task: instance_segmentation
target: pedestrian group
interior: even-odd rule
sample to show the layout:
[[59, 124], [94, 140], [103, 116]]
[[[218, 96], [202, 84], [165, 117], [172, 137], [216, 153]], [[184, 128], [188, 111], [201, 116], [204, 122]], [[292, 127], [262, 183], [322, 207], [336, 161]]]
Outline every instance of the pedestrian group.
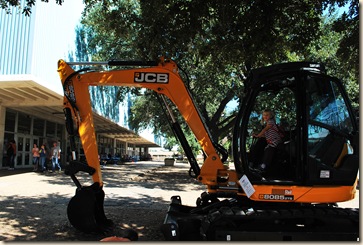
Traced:
[[[58, 146], [57, 142], [53, 142], [52, 148], [48, 151], [46, 144], [41, 144], [40, 149], [36, 143], [33, 144], [32, 152], [32, 157], [33, 171], [38, 171], [43, 172], [47, 170], [51, 170], [51, 172], [55, 172], [56, 166], [60, 172], [61, 170], [60, 162], [61, 150], [59, 146]], [[7, 161], [8, 165], [8, 170], [15, 170], [15, 161], [17, 153], [16, 144], [15, 140], [11, 139], [8, 144], [6, 148]], [[51, 169], [47, 167], [48, 159], [52, 165]]]

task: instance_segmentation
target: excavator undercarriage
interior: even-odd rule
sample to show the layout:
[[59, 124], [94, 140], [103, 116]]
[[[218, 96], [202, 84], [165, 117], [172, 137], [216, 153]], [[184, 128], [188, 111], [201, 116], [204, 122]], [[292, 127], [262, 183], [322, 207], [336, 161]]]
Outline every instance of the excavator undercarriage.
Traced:
[[171, 203], [162, 227], [162, 231], [166, 240], [174, 241], [181, 240], [236, 241], [357, 241], [359, 238], [359, 210], [347, 208], [339, 208], [334, 205], [318, 205], [306, 204], [306, 205], [279, 203], [253, 203], [245, 198], [232, 198], [210, 204], [204, 207], [193, 207], [182, 205], [181, 200], [179, 196], [172, 196]]

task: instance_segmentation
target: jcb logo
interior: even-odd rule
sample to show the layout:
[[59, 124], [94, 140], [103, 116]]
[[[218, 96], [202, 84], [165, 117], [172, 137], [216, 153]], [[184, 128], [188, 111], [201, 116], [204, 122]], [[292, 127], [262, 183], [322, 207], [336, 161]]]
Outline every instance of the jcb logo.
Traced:
[[139, 72], [135, 72], [134, 77], [134, 82], [141, 83], [168, 83], [169, 81], [169, 74], [165, 73], [149, 73]]

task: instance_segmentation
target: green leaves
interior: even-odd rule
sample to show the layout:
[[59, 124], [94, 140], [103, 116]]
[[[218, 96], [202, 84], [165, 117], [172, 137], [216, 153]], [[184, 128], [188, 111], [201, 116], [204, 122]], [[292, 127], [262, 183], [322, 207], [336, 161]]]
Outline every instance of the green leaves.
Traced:
[[[21, 13], [24, 14], [26, 16], [30, 16], [32, 12], [32, 7], [36, 5], [35, 4], [36, 0], [25, 0], [25, 2], [24, 6], [21, 6], [21, 1], [19, 0], [0, 0], [0, 7], [5, 10], [8, 14], [11, 14], [11, 7], [16, 7], [23, 12]], [[61, 4], [65, 1], [63, 0], [55, 0], [56, 4], [63, 5]], [[49, 2], [49, 0], [41, 0], [41, 2]]]
[[[358, 31], [358, 22], [351, 13], [337, 22], [322, 22], [324, 8], [334, 5], [343, 6], [349, 1], [310, 1], [292, 0], [288, 2], [259, 0], [253, 1], [231, 0], [167, 0], [142, 1], [120, 0], [116, 1], [106, 0], [103, 1], [85, 1], [86, 8], [82, 22], [89, 33], [89, 46], [93, 60], [126, 59], [134, 59], [155, 60], [162, 55], [177, 61], [179, 65], [189, 76], [188, 85], [207, 124], [214, 138], [219, 141], [223, 138], [230, 137], [235, 111], [225, 109], [230, 100], [242, 101], [243, 95], [243, 82], [250, 69], [275, 63], [309, 59], [326, 62], [341, 74], [350, 74], [342, 69], [355, 70], [351, 64], [358, 64], [354, 46]], [[146, 93], [140, 98], [135, 98], [132, 113], [132, 124], [135, 129], [144, 128], [152, 123], [156, 132], [167, 132], [162, 116], [150, 93]], [[353, 84], [357, 84], [357, 80], [352, 80]], [[186, 82], [186, 76], [182, 74]], [[331, 29], [334, 25], [336, 30]]]

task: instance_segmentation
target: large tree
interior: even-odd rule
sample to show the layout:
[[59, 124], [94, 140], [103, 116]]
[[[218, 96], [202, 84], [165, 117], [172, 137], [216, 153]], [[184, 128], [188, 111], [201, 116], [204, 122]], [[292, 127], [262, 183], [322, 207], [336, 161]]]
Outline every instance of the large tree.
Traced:
[[[229, 130], [220, 130], [225, 126], [230, 129], [229, 121], [224, 121], [220, 118], [226, 114], [225, 107], [230, 100], [243, 98], [243, 80], [252, 67], [279, 62], [287, 60], [286, 50], [294, 50], [300, 53], [313, 40], [319, 35], [319, 25], [322, 8], [320, 4], [307, 3], [300, 1], [292, 1], [289, 5], [280, 1], [239, 1], [235, 0], [223, 1], [169, 1], [156, 0], [152, 1], [119, 1], [115, 3], [111, 1], [95, 2], [86, 7], [83, 23], [92, 33], [97, 34], [89, 42], [89, 47], [93, 50], [98, 50], [95, 54], [94, 59], [134, 58], [143, 59], [155, 59], [161, 55], [175, 59], [191, 77], [189, 85], [200, 107], [202, 113], [213, 135], [218, 139]], [[153, 119], [142, 115], [145, 122]], [[142, 122], [139, 117], [136, 121]], [[156, 114], [152, 112], [151, 117]]]
[[[226, 106], [233, 99], [239, 102], [243, 97], [243, 81], [251, 68], [291, 60], [291, 52], [300, 57], [313, 57], [306, 54], [314, 43], [325, 33], [321, 26], [322, 14], [325, 8], [332, 5], [335, 1], [288, 1], [290, 2], [261, 0], [255, 1], [228, 0], [202, 1], [176, 0], [166, 1], [162, 0], [146, 1], [106, 1], [89, 1], [85, 11], [82, 22], [92, 36], [88, 41], [89, 48], [93, 54], [93, 59], [150, 59], [154, 60], [161, 55], [175, 59], [189, 76], [188, 85], [198, 104], [200, 110], [215, 140], [219, 140], [229, 136], [234, 117], [235, 110], [226, 110]], [[160, 109], [152, 93], [147, 92], [141, 97], [137, 97], [132, 112], [131, 123], [135, 129], [144, 128], [151, 122], [155, 127], [155, 133], [159, 131], [165, 132], [165, 121], [161, 120]]]

